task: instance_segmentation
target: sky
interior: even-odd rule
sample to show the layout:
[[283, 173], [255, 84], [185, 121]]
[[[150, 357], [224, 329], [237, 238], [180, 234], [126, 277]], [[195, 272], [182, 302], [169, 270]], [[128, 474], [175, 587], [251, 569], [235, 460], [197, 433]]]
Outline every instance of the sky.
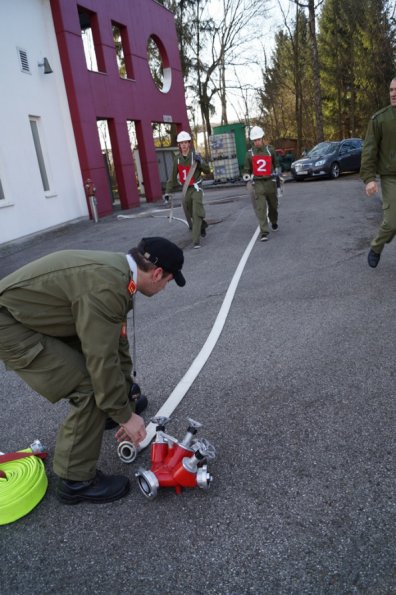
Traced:
[[[264, 57], [264, 51], [269, 59], [274, 47], [274, 40], [276, 32], [284, 23], [280, 5], [286, 14], [294, 12], [291, 0], [268, 0], [268, 17], [264, 20], [258, 23], [259, 30], [257, 36], [251, 44], [251, 50], [252, 59], [248, 66], [244, 66], [238, 73], [238, 77], [243, 84], [251, 86], [251, 90], [246, 91], [246, 102], [242, 99], [240, 91], [229, 90], [227, 110], [229, 121], [237, 121], [242, 117], [246, 117], [246, 103], [248, 106], [248, 117], [253, 117], [257, 113], [254, 88], [258, 87], [262, 78], [261, 67]], [[216, 18], [217, 14], [220, 19], [222, 15], [222, 0], [210, 0], [209, 7], [210, 15]], [[215, 101], [216, 113], [212, 121], [220, 120], [221, 115], [220, 102]], [[237, 85], [238, 84], [231, 72], [228, 72], [227, 78], [231, 83], [233, 79]], [[261, 64], [255, 64], [255, 56], [256, 57]]]

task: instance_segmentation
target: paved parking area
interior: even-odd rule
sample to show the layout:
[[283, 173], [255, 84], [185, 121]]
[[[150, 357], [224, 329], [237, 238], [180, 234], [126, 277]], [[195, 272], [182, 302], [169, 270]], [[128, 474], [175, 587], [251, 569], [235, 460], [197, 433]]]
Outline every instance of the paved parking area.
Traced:
[[[378, 269], [369, 269], [366, 258], [370, 240], [381, 218], [380, 199], [367, 200], [357, 175], [333, 181], [287, 182], [280, 208], [279, 231], [266, 243], [256, 242], [245, 266], [222, 333], [205, 366], [175, 412], [168, 431], [181, 439], [189, 416], [203, 423], [200, 434], [215, 445], [218, 457], [209, 465], [215, 480], [209, 491], [196, 489], [177, 494], [164, 488], [153, 502], [143, 498], [133, 476], [139, 466], [150, 468], [150, 448], [142, 452], [135, 463], [126, 466], [118, 459], [112, 431], [105, 434], [99, 467], [105, 472], [123, 472], [131, 478], [134, 486], [127, 497], [112, 504], [61, 506], [55, 498], [51, 459], [58, 425], [67, 410], [67, 403], [51, 406], [0, 365], [1, 451], [24, 448], [36, 437], [49, 447], [47, 495], [35, 510], [18, 522], [0, 527], [0, 592], [16, 594], [123, 594], [152, 595], [331, 594], [362, 593], [375, 595], [395, 593], [395, 369], [396, 355], [394, 309], [396, 278], [396, 242], [386, 247]], [[244, 185], [207, 189], [205, 198], [209, 229], [201, 250], [191, 250], [188, 228], [176, 220], [170, 224], [165, 211], [146, 206], [132, 212], [138, 218], [117, 220], [117, 213], [97, 223], [82, 222], [24, 241], [0, 247], [0, 276], [37, 257], [57, 249], [80, 248], [126, 251], [144, 236], [165, 235], [185, 249], [185, 288], [171, 284], [163, 293], [150, 299], [138, 295], [136, 312], [138, 380], [150, 400], [146, 421], [158, 410], [190, 366], [208, 337], [241, 257], [257, 226]]]

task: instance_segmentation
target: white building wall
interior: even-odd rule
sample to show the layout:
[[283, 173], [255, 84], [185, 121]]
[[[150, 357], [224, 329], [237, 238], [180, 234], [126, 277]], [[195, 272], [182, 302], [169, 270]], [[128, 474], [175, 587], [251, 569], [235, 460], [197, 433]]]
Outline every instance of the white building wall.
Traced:
[[[57, 45], [49, 0], [0, 0], [0, 54], [1, 58], [0, 81], [0, 178], [3, 194], [0, 186], [0, 244], [72, 221], [88, 217], [88, 212]], [[29, 120], [31, 116], [38, 118], [39, 133], [49, 184], [49, 191], [44, 190]], [[22, 72], [18, 49], [24, 50], [28, 58], [30, 73]], [[54, 72], [44, 75], [43, 68], [38, 66], [46, 56]]]

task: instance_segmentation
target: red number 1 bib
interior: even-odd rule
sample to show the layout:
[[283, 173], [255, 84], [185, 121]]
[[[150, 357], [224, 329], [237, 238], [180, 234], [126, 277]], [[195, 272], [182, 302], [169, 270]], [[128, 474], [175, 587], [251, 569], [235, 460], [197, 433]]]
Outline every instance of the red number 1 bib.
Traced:
[[271, 171], [272, 157], [269, 155], [253, 155], [252, 157], [253, 175], [258, 177], [261, 176], [271, 176]]
[[[186, 165], [178, 164], [178, 174], [181, 185], [182, 184], [183, 186], [186, 180], [190, 169], [190, 165]], [[195, 182], [194, 175], [189, 182], [189, 186], [192, 186]]]

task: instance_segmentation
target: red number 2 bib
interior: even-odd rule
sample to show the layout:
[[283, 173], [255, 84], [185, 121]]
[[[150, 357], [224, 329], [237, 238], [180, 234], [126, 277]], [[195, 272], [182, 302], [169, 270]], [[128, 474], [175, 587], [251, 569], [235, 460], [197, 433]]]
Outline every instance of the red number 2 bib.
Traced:
[[271, 176], [271, 171], [272, 157], [269, 155], [253, 155], [252, 157], [253, 175], [258, 177], [261, 176]]

